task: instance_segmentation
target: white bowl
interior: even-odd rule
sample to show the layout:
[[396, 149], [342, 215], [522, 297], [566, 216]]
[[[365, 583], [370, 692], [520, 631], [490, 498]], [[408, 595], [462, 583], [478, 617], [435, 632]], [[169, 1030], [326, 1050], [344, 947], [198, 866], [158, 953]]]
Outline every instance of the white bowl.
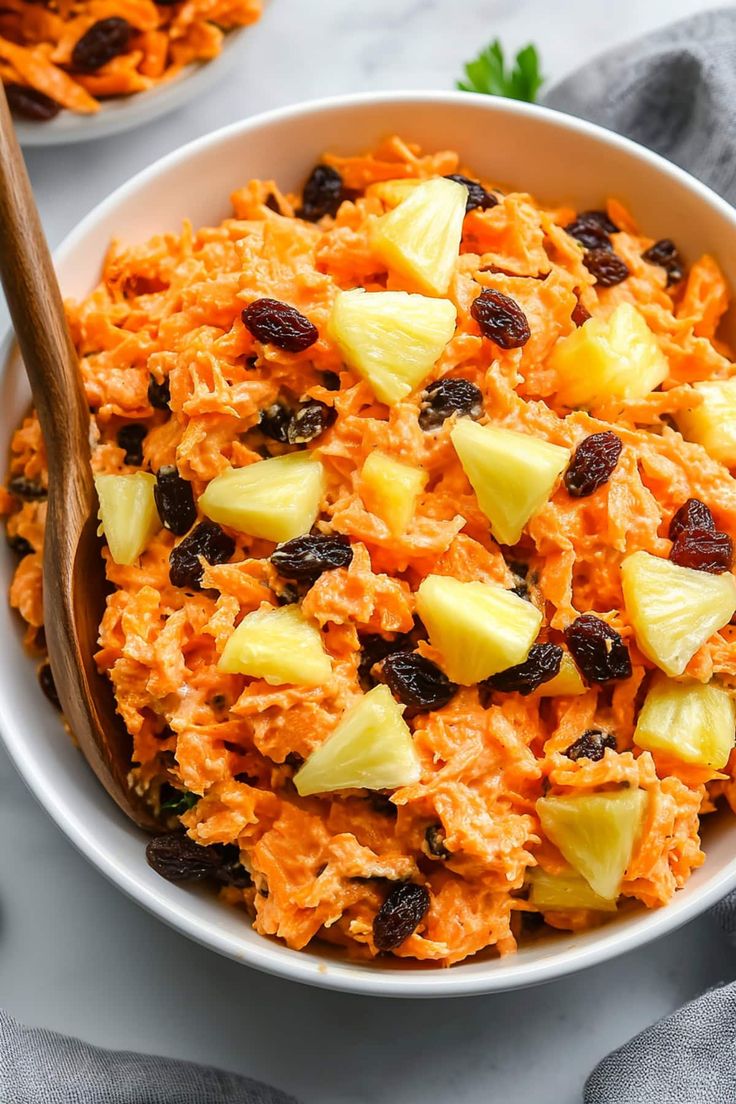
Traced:
[[[622, 198], [652, 236], [672, 236], [690, 260], [706, 249], [715, 255], [736, 287], [736, 213], [706, 188], [667, 162], [623, 139], [581, 121], [527, 105], [465, 93], [374, 94], [312, 103], [267, 114], [230, 126], [169, 155], [120, 188], [85, 219], [57, 251], [58, 270], [65, 295], [82, 296], [94, 287], [111, 237], [135, 241], [162, 230], [176, 230], [186, 215], [197, 225], [216, 222], [229, 213], [228, 195], [251, 176], [273, 177], [285, 188], [297, 188], [322, 151], [361, 152], [392, 131], [431, 149], [457, 148], [468, 166], [502, 183], [514, 184], [547, 200], [568, 200], [583, 207], [598, 206], [608, 194]], [[323, 987], [390, 996], [432, 996], [482, 993], [524, 986], [560, 976], [615, 956], [673, 930], [714, 903], [736, 884], [736, 826], [727, 814], [709, 819], [706, 834], [707, 861], [666, 909], [623, 914], [595, 932], [555, 935], [506, 958], [480, 957], [449, 969], [351, 963], [318, 946], [298, 953], [254, 933], [242, 913], [219, 904], [214, 897], [167, 883], [146, 866], [143, 835], [126, 821], [96, 782], [36, 685], [34, 667], [21, 650], [17, 620], [3, 600], [0, 604], [0, 640], [4, 642], [0, 679], [0, 728], [9, 751], [26, 782], [65, 833], [96, 866], [131, 897], [178, 930], [225, 955], [274, 974]], [[29, 392], [16, 362], [7, 369], [0, 382], [0, 403], [4, 412], [0, 434], [0, 453], [5, 454], [12, 429], [28, 405]], [[13, 569], [9, 552], [0, 550], [3, 594]]]
[[185, 66], [176, 77], [147, 91], [103, 100], [99, 111], [93, 115], [82, 115], [65, 109], [48, 122], [14, 121], [16, 134], [21, 145], [25, 147], [39, 147], [71, 144], [117, 134], [151, 121], [203, 94], [217, 81], [224, 78], [236, 60], [243, 36], [251, 27], [235, 27], [224, 35], [221, 53], [209, 61], [196, 62]]

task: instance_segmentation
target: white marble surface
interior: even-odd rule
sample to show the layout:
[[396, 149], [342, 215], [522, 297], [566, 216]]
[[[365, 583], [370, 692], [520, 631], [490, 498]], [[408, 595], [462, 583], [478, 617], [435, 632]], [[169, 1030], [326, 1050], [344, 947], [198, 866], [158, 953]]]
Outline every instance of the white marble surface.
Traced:
[[[443, 1002], [392, 1002], [313, 991], [250, 972], [187, 942], [129, 902], [81, 859], [30, 797], [0, 750], [0, 1004], [22, 1019], [75, 1033], [100, 1044], [165, 1053], [216, 1064], [270, 1080], [300, 1096], [306, 1104], [428, 1104], [498, 1102], [508, 1104], [572, 1104], [579, 1099], [584, 1076], [597, 1059], [646, 1024], [734, 971], [733, 953], [707, 916], [661, 943], [568, 980], [521, 993]], [[497, 34], [512, 48], [534, 39], [541, 49], [547, 74], [559, 77], [605, 46], [710, 5], [699, 0], [376, 0], [271, 0], [266, 16], [243, 44], [242, 60], [228, 87], [214, 90], [200, 102], [136, 132], [99, 143], [30, 153], [28, 161], [49, 237], [54, 244], [120, 182], [162, 154], [211, 129], [249, 113], [319, 95], [383, 88], [450, 87], [463, 62]]]

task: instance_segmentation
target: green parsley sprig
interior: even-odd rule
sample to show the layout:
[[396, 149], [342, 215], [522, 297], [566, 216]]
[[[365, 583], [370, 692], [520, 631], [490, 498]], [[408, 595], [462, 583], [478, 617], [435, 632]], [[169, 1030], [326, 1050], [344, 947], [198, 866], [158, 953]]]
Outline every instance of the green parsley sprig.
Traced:
[[478, 57], [464, 65], [465, 80], [457, 81], [457, 88], [466, 91], [498, 96], [530, 102], [534, 102], [544, 79], [540, 71], [540, 62], [536, 48], [530, 44], [526, 46], [517, 53], [512, 66], [507, 66], [503, 48], [500, 42], [497, 38], [476, 56]]

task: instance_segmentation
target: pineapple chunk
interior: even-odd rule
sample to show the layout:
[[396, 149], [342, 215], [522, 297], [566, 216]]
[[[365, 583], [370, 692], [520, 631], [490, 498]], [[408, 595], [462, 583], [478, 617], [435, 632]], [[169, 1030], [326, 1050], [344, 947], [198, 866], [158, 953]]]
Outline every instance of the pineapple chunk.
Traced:
[[402, 715], [403, 707], [399, 706], [386, 685], [377, 685], [345, 713], [334, 731], [309, 757], [292, 779], [300, 796], [351, 788], [392, 789], [415, 783], [420, 777], [420, 765], [410, 731]]
[[587, 692], [587, 688], [577, 667], [569, 652], [564, 651], [559, 672], [554, 678], [541, 685], [535, 693], [537, 697], [549, 697], [578, 696]]
[[664, 751], [685, 763], [718, 770], [726, 765], [733, 747], [736, 728], [736, 708], [730, 693], [714, 684], [705, 685], [696, 681], [676, 682], [658, 673], [653, 680], [639, 715], [633, 741], [641, 748], [653, 751]]
[[394, 208], [405, 199], [419, 185], [424, 182], [419, 178], [397, 178], [392, 180], [379, 181], [369, 186], [366, 193], [380, 199], [388, 208]]
[[474, 581], [462, 582], [448, 576], [430, 575], [423, 580], [417, 592], [417, 612], [427, 628], [432, 645], [440, 652], [445, 670], [450, 679], [463, 685], [472, 685], [494, 674], [525, 661], [539, 630], [543, 616], [533, 605], [501, 586]]
[[557, 373], [558, 381], [557, 400], [568, 407], [594, 407], [611, 398], [635, 399], [644, 397], [662, 383], [669, 371], [668, 363], [645, 319], [631, 304], [624, 302], [615, 309], [607, 320], [595, 316], [556, 343], [549, 358], [549, 365]]
[[426, 484], [428, 475], [424, 470], [399, 462], [382, 452], [374, 450], [366, 459], [361, 472], [361, 496], [368, 510], [383, 520], [396, 537], [406, 531], [413, 516], [416, 500]]
[[443, 178], [435, 178], [419, 184], [391, 211], [378, 220], [372, 232], [371, 242], [374, 253], [393, 271], [408, 279], [421, 290], [431, 295], [446, 295], [458, 258], [468, 194], [467, 188], [460, 183]]
[[703, 400], [700, 404], [676, 414], [677, 426], [686, 438], [703, 446], [712, 457], [729, 467], [736, 467], [736, 379], [694, 383], [693, 390]]
[[542, 911], [582, 909], [611, 912], [616, 910], [616, 902], [599, 896], [591, 888], [587, 881], [571, 871], [557, 875], [550, 874], [538, 867], [529, 874], [530, 889], [529, 901]]
[[262, 678], [271, 685], [292, 684], [302, 686], [314, 686], [323, 684], [330, 678], [332, 671], [331, 659], [325, 652], [319, 630], [305, 618], [298, 606], [289, 605], [278, 608], [264, 606], [246, 615], [227, 641], [218, 663], [218, 669], [226, 673], [235, 673]]
[[429, 374], [455, 331], [456, 309], [452, 302], [399, 291], [366, 293], [362, 288], [339, 293], [335, 301], [329, 325], [329, 336], [335, 341], [346, 364], [369, 382], [379, 400], [392, 405], [409, 395]]
[[640, 550], [626, 558], [622, 565], [623, 590], [626, 607], [640, 650], [667, 674], [673, 676], [681, 675], [697, 650], [716, 632], [728, 623], [736, 610], [736, 581], [731, 573], [715, 575], [681, 566]]
[[95, 476], [95, 484], [99, 501], [99, 517], [112, 559], [118, 565], [130, 565], [140, 556], [150, 539], [161, 525], [154, 498], [155, 477], [151, 473], [137, 472], [133, 474], [113, 475], [100, 474]]
[[528, 520], [547, 502], [558, 478], [570, 461], [570, 450], [529, 435], [478, 424], [468, 418], [461, 418], [451, 432], [451, 439], [466, 474], [476, 494], [480, 508], [489, 520], [494, 538], [502, 544], [512, 545], [517, 543]]
[[570, 865], [587, 881], [594, 893], [608, 901], [617, 897], [624, 874], [631, 860], [635, 844], [640, 833], [647, 804], [647, 794], [644, 790], [629, 788], [611, 792], [588, 794], [573, 794], [540, 798], [535, 805], [544, 832]]
[[306, 450], [257, 462], [245, 467], [227, 469], [212, 480], [199, 500], [199, 507], [208, 518], [248, 535], [276, 542], [284, 542], [308, 532], [317, 518], [325, 488], [325, 476], [322, 464]]

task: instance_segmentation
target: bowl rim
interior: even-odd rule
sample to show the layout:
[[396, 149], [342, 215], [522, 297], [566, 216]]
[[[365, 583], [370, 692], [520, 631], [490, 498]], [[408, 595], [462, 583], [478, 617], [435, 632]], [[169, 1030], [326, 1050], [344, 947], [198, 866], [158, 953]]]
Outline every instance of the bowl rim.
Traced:
[[[736, 885], [736, 856], [700, 890], [663, 908], [642, 914], [639, 922], [617, 924], [591, 944], [562, 948], [537, 961], [521, 963], [514, 956], [492, 961], [489, 971], [465, 974], [457, 969], [385, 970], [371, 966], [356, 971], [354, 964], [297, 952], [264, 937], [247, 949], [231, 934], [190, 911], [185, 897], [175, 905], [96, 842], [92, 827], [84, 822], [73, 803], [64, 799], [36, 765], [34, 754], [27, 750], [21, 726], [14, 723], [11, 697], [0, 690], [0, 736], [26, 785], [77, 849], [104, 875], [133, 900], [183, 935], [236, 961], [289, 980], [344, 992], [407, 998], [480, 995], [537, 985], [594, 966], [670, 933], [717, 902]], [[708, 187], [662, 157], [628, 139], [589, 122], [545, 107], [469, 93], [433, 91], [384, 91], [321, 98], [279, 108], [242, 119], [185, 144], [128, 179], [84, 217], [55, 250], [55, 261], [63, 260], [130, 191], [142, 187], [162, 173], [231, 135], [338, 108], [422, 104], [481, 106], [490, 113], [540, 118], [555, 128], [596, 139], [659, 171], [685, 187], [736, 228], [736, 211]], [[8, 334], [0, 354], [0, 372], [8, 367], [13, 334]]]

